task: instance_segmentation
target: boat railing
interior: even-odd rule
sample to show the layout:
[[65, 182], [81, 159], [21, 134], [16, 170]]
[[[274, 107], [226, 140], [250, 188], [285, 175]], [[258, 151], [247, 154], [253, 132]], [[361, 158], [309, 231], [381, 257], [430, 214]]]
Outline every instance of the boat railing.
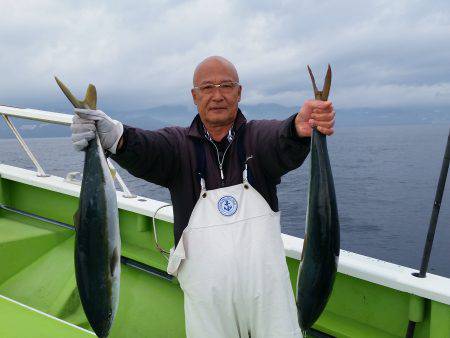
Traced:
[[[11, 130], [22, 148], [28, 156], [36, 168], [37, 176], [42, 177], [47, 177], [51, 176], [46, 173], [29, 147], [9, 117], [13, 117], [60, 125], [70, 126], [72, 122], [72, 115], [68, 114], [39, 110], [25, 108], [21, 108], [10, 106], [0, 105], [0, 113], [4, 119], [7, 125]], [[108, 164], [113, 176], [118, 183], [123, 193], [123, 197], [128, 198], [137, 198], [136, 194], [131, 193], [126, 184], [109, 159], [107, 159]], [[74, 174], [69, 172], [68, 181], [72, 181]]]

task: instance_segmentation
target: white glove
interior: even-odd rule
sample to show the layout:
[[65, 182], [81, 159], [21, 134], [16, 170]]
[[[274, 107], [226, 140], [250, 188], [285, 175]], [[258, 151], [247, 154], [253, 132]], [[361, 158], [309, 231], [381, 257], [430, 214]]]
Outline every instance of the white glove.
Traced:
[[73, 118], [71, 126], [72, 134], [72, 142], [75, 149], [79, 151], [84, 150], [90, 140], [95, 139], [95, 132], [97, 131], [98, 136], [103, 149], [107, 150], [115, 155], [118, 143], [123, 133], [123, 126], [121, 122], [112, 119], [101, 110], [95, 110], [75, 108], [74, 110], [75, 114]]

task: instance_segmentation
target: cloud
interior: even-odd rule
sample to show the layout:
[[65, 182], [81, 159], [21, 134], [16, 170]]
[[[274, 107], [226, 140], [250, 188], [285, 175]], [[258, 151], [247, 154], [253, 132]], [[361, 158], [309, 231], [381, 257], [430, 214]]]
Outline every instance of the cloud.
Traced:
[[318, 2], [314, 1], [282, 1], [276, 4], [269, 1], [187, 1], [85, 2], [46, 1], [3, 1], [0, 25], [0, 40], [2, 47], [0, 58], [0, 103], [39, 107], [68, 105], [53, 81], [53, 75], [57, 75], [81, 97], [88, 82], [94, 82], [99, 90], [100, 106], [118, 109], [135, 109], [167, 104], [191, 104], [190, 91], [193, 69], [202, 59], [210, 55], [223, 55], [236, 64], [244, 89], [243, 103], [258, 103], [273, 102], [291, 106], [299, 105], [312, 95], [306, 65], [311, 64], [320, 84], [327, 64], [332, 64], [334, 76], [331, 99], [340, 107], [371, 107], [449, 104], [450, 70], [450, 5], [443, 1], [365, 1]]

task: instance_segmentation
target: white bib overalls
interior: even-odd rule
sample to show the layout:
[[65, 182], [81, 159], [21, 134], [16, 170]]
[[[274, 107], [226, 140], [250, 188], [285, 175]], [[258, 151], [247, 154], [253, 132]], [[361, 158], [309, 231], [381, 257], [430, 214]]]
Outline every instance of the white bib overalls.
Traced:
[[177, 276], [184, 293], [184, 303], [187, 338], [233, 338], [241, 337], [264, 338], [294, 338], [302, 337], [297, 318], [297, 310], [287, 268], [280, 229], [280, 216], [278, 212], [273, 212], [263, 197], [247, 182], [245, 169], [243, 184], [206, 191], [202, 180], [202, 192], [194, 208], [189, 221], [176, 248], [172, 248], [167, 271], [172, 275]]

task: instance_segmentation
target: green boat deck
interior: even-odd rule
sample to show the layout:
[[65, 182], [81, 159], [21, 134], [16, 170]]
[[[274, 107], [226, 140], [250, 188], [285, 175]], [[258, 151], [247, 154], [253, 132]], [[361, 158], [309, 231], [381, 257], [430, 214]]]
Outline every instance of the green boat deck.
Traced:
[[0, 325], [0, 336], [13, 338], [34, 337], [55, 337], [76, 338], [91, 337], [96, 335], [88, 331], [62, 321], [38, 311], [37, 311], [4, 297], [0, 296]]
[[[0, 208], [0, 337], [87, 337], [92, 335], [80, 303], [75, 280], [73, 259], [74, 255], [74, 231], [49, 222]], [[409, 319], [417, 321], [415, 337], [450, 337], [450, 300], [446, 294], [442, 296], [438, 291], [450, 285], [450, 280], [439, 276], [433, 277], [439, 284], [433, 297], [431, 286], [422, 293], [429, 296], [417, 295], [387, 286], [392, 282], [378, 283], [360, 278], [340, 271], [337, 276], [333, 292], [325, 311], [315, 325], [315, 329], [329, 336], [340, 337], [404, 337]], [[165, 273], [167, 261], [155, 248], [151, 216], [134, 211], [129, 205], [140, 202], [121, 201], [119, 197], [121, 235], [123, 248], [122, 255], [140, 264], [143, 269], [122, 264], [121, 289], [119, 308], [110, 336], [123, 338], [156, 337], [184, 337], [183, 294], [175, 278], [171, 281]], [[0, 205], [67, 224], [73, 225], [72, 217], [78, 205], [77, 191], [80, 187], [56, 177], [39, 178], [31, 171], [0, 165]], [[156, 223], [160, 245], [168, 249], [173, 245], [173, 227], [170, 222], [157, 219]], [[293, 286], [297, 278], [298, 259], [286, 256]]]
[[[83, 328], [90, 329], [79, 300], [74, 273], [74, 231], [12, 212], [0, 209], [0, 294], [33, 308]], [[122, 265], [120, 304], [110, 337], [184, 337], [183, 294], [176, 281], [170, 281], [135, 268]], [[32, 189], [23, 184], [1, 179], [1, 193], [8, 189], [8, 206], [73, 225], [71, 218], [77, 207], [77, 198], [61, 195], [42, 189]], [[156, 250], [152, 253], [147, 249], [154, 246], [149, 231], [138, 231], [138, 219], [141, 215], [120, 211], [120, 224], [129, 226], [121, 226], [123, 242], [123, 255], [159, 269], [165, 265], [165, 258]], [[19, 337], [36, 337], [34, 326], [27, 322], [22, 322], [22, 332], [29, 325], [29, 336], [23, 334]], [[157, 226], [170, 228], [170, 223], [159, 221]], [[62, 337], [61, 332], [54, 336], [49, 333], [44, 337]], [[30, 200], [42, 202], [25, 205]], [[126, 241], [128, 230], [131, 234]], [[7, 333], [0, 337], [10, 337]], [[165, 237], [160, 235], [160, 241]], [[27, 195], [22, 199], [21, 194]]]

